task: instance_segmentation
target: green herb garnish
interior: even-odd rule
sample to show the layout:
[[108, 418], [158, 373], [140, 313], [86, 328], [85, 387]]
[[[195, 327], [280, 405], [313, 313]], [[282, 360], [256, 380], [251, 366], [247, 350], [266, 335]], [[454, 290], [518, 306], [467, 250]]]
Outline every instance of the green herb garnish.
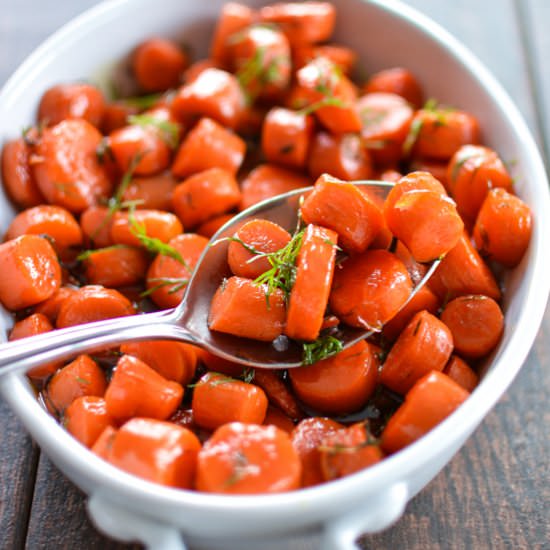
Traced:
[[302, 361], [303, 365], [310, 365], [337, 354], [343, 350], [343, 342], [334, 336], [326, 335], [316, 339], [314, 342], [303, 342], [303, 350]]
[[115, 244], [113, 245], [96, 249], [92, 249], [86, 250], [80, 253], [76, 258], [76, 260], [81, 262], [86, 260], [90, 258], [94, 254], [99, 252], [111, 250], [124, 248], [128, 248], [128, 246], [123, 244]]
[[130, 115], [127, 119], [128, 123], [146, 128], [151, 128], [157, 131], [162, 140], [171, 148], [173, 149], [177, 147], [179, 139], [179, 127], [177, 123], [172, 122], [158, 118], [157, 117], [145, 114], [138, 115]]

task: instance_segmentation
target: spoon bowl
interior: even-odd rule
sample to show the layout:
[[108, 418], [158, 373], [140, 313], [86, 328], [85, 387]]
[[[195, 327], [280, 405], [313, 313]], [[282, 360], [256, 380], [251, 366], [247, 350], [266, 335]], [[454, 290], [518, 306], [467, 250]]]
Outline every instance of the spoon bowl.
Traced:
[[[65, 359], [80, 353], [93, 351], [131, 341], [162, 339], [173, 339], [197, 345], [220, 357], [249, 367], [277, 369], [287, 369], [302, 366], [302, 348], [298, 343], [283, 337], [271, 344], [208, 330], [208, 319], [212, 298], [224, 278], [231, 276], [227, 262], [228, 237], [232, 237], [240, 227], [250, 220], [259, 218], [271, 221], [291, 230], [296, 226], [300, 199], [313, 188], [309, 187], [291, 191], [264, 201], [245, 210], [226, 223], [213, 237], [198, 262], [181, 303], [174, 309], [90, 323], [62, 329], [0, 345], [0, 375], [17, 371], [22, 372], [49, 362]], [[336, 336], [342, 341], [344, 349], [376, 332], [344, 326]], [[356, 185], [367, 186], [371, 192], [384, 199], [392, 187], [393, 183], [371, 180], [351, 182]], [[440, 260], [435, 260], [415, 287], [405, 305], [426, 282], [439, 264]]]

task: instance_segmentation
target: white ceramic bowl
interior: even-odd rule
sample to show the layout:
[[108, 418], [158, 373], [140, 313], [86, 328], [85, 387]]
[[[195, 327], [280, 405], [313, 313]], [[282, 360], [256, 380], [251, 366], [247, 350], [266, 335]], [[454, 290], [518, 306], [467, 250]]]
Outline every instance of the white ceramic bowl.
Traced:
[[[414, 71], [430, 96], [474, 113], [480, 120], [485, 142], [500, 152], [504, 159], [515, 159], [516, 192], [533, 209], [535, 221], [531, 245], [522, 263], [507, 281], [505, 333], [479, 385], [464, 405], [424, 438], [374, 467], [335, 482], [291, 493], [256, 497], [228, 497], [171, 489], [146, 482], [115, 469], [87, 451], [41, 409], [24, 377], [14, 375], [1, 379], [0, 391], [44, 451], [71, 480], [89, 495], [89, 510], [93, 520], [105, 532], [124, 540], [138, 539], [156, 548], [184, 548], [183, 538], [199, 547], [241, 548], [286, 547], [285, 537], [298, 534], [320, 535], [324, 549], [353, 548], [357, 534], [384, 529], [401, 515], [407, 502], [431, 480], [452, 457], [511, 383], [530, 349], [543, 315], [550, 284], [550, 260], [542, 240], [549, 232], [550, 211], [547, 180], [537, 149], [518, 111], [491, 75], [466, 49], [441, 28], [417, 12], [393, 0], [334, 0], [338, 14], [336, 39], [358, 51], [368, 72], [401, 64]], [[205, 53], [212, 26], [223, 0], [110, 0], [80, 16], [45, 42], [16, 72], [0, 94], [0, 142], [16, 136], [24, 126], [33, 121], [38, 100], [44, 90], [55, 83], [86, 78], [94, 80], [107, 66], [123, 56], [146, 35], [184, 36], [200, 53]], [[4, 232], [14, 212], [5, 197], [0, 196], [0, 232]], [[0, 311], [0, 330], [9, 326], [10, 317]], [[266, 3], [250, 0], [251, 6]]]

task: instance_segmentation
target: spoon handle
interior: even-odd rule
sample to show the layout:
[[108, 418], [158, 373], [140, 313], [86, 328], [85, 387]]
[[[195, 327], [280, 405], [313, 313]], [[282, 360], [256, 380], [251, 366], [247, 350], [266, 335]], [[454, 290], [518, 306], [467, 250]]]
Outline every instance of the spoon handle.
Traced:
[[144, 340], [165, 339], [175, 339], [190, 343], [197, 343], [196, 338], [188, 331], [177, 324], [173, 309], [156, 313], [136, 315], [109, 320], [90, 323], [62, 329], [51, 332], [14, 341], [0, 345], [0, 376], [14, 372], [23, 372], [46, 363], [62, 360], [84, 352], [98, 350], [124, 342]]

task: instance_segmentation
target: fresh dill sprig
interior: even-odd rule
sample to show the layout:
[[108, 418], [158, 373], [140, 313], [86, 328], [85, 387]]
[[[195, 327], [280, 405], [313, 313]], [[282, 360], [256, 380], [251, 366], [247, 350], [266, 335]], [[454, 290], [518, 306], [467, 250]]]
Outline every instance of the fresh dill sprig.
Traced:
[[80, 253], [76, 258], [77, 261], [81, 262], [86, 260], [90, 258], [93, 254], [101, 252], [106, 251], [124, 248], [128, 248], [128, 246], [124, 244], [115, 244], [106, 247], [86, 250]]
[[298, 114], [305, 116], [309, 115], [321, 108], [331, 106], [342, 108], [347, 104], [341, 99], [336, 97], [330, 96], [325, 96], [324, 98], [305, 107], [304, 107], [298, 111]]
[[170, 286], [173, 287], [168, 290], [168, 294], [172, 294], [176, 293], [187, 286], [189, 282], [189, 279], [183, 278], [171, 278], [165, 277], [163, 278], [152, 278], [148, 279], [148, 282], [153, 282], [158, 283], [150, 288], [140, 293], [141, 298], [147, 297], [162, 288]]
[[326, 335], [318, 338], [312, 342], [304, 342], [303, 344], [302, 365], [310, 365], [337, 354], [343, 350], [343, 342], [334, 336]]
[[118, 100], [128, 106], [133, 107], [140, 110], [145, 110], [155, 106], [162, 98], [166, 94], [162, 93], [155, 93], [142, 96], [139, 96], [122, 98]]
[[127, 119], [129, 124], [153, 129], [157, 131], [162, 140], [171, 148], [174, 149], [177, 147], [179, 140], [179, 128], [178, 124], [167, 120], [163, 120], [154, 116], [146, 114], [140, 114], [138, 115], [130, 115]]

